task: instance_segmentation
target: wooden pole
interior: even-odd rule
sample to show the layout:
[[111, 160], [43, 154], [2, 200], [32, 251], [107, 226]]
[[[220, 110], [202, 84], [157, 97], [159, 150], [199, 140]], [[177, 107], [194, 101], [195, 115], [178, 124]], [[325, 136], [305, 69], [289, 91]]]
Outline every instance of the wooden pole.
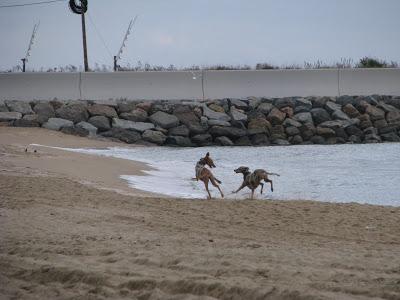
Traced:
[[[82, 16], [82, 28], [83, 44], [84, 60], [84, 64], [85, 72], [88, 72], [89, 70], [88, 62], [87, 51], [86, 33], [85, 18], [85, 14], [83, 9], [81, 16]], [[81, 5], [83, 5], [82, 3], [81, 1]]]

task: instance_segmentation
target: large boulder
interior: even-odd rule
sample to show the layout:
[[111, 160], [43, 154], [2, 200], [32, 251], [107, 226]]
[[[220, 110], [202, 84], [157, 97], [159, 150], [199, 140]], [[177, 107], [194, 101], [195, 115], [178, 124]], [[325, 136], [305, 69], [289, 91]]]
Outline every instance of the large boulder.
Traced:
[[176, 116], [160, 111], [158, 111], [150, 116], [150, 118], [151, 122], [163, 128], [167, 129], [178, 126], [179, 124], [179, 120]]
[[221, 106], [215, 103], [211, 103], [208, 107], [215, 112], [225, 113], [225, 109]]
[[81, 128], [87, 131], [89, 136], [95, 136], [97, 134], [97, 130], [99, 130], [95, 126], [87, 122], [83, 121], [75, 125], [75, 127], [80, 128]]
[[22, 118], [22, 114], [19, 112], [0, 112], [0, 122], [5, 122], [14, 121]]
[[243, 122], [247, 121], [247, 116], [243, 111], [236, 109], [233, 105], [230, 109], [230, 115], [233, 121], [238, 121]]
[[301, 123], [297, 121], [290, 118], [286, 118], [284, 122], [283, 123], [284, 126], [287, 127], [291, 126], [296, 127], [301, 127], [302, 125]]
[[355, 118], [359, 116], [360, 114], [360, 113], [352, 104], [348, 103], [342, 107], [342, 111], [347, 114], [350, 118]]
[[400, 112], [398, 111], [388, 111], [386, 115], [386, 119], [388, 123], [393, 123], [400, 122]]
[[324, 109], [322, 108], [315, 108], [311, 110], [311, 114], [314, 121], [317, 125], [324, 122], [331, 120], [329, 113]]
[[89, 119], [88, 122], [89, 123], [97, 128], [99, 132], [107, 131], [111, 129], [110, 121], [107, 117], [103, 116], [94, 116]]
[[185, 125], [179, 125], [181, 126], [170, 128], [168, 131], [168, 135], [171, 136], [181, 136], [185, 137], [189, 136], [189, 130], [187, 126]]
[[143, 140], [160, 145], [164, 144], [167, 138], [163, 133], [159, 131], [147, 130], [143, 132], [142, 136]]
[[138, 122], [134, 122], [126, 120], [119, 119], [117, 118], [113, 118], [112, 121], [112, 127], [115, 128], [120, 128], [124, 129], [133, 130], [140, 132], [144, 132], [144, 131], [153, 129], [155, 128], [154, 124], [150, 123]]
[[288, 106], [289, 107], [284, 107], [280, 109], [281, 111], [285, 113], [287, 118], [292, 118], [294, 114], [293, 108]]
[[135, 143], [141, 139], [141, 135], [137, 132], [133, 130], [124, 129], [120, 128], [112, 128], [111, 130], [101, 133], [101, 135], [105, 137], [114, 138], [122, 141], [126, 143], [131, 144]]
[[355, 125], [351, 125], [353, 126], [350, 126], [345, 129], [347, 134], [351, 136], [354, 136], [363, 137], [364, 135], [363, 131], [356, 126]]
[[232, 127], [213, 126], [209, 131], [209, 133], [213, 136], [217, 137], [218, 136], [226, 136], [230, 138], [238, 138], [246, 135], [246, 130], [238, 128]]
[[299, 98], [295, 99], [295, 108], [294, 112], [296, 113], [305, 112], [310, 112], [310, 111], [312, 108], [312, 102], [309, 100], [305, 98]]
[[257, 111], [262, 113], [266, 115], [268, 115], [274, 107], [272, 103], [268, 103], [264, 102], [266, 103], [262, 103], [258, 105], [257, 110]]
[[270, 141], [267, 135], [265, 134], [256, 134], [251, 136], [251, 141], [253, 145], [270, 145]]
[[13, 126], [18, 127], [40, 127], [40, 124], [38, 120], [38, 115], [36, 114], [29, 114], [24, 116], [23, 117], [23, 118], [14, 121]]
[[55, 112], [53, 106], [49, 103], [42, 102], [37, 104], [33, 107], [34, 112], [38, 115], [38, 120], [40, 124], [42, 124], [48, 121], [49, 118], [51, 118], [55, 117]]
[[335, 120], [349, 120], [350, 118], [349, 116], [342, 111], [341, 110], [337, 110], [332, 113], [332, 118]]
[[248, 108], [248, 103], [242, 100], [233, 98], [234, 99], [228, 99], [228, 102], [230, 102], [230, 105], [236, 107], [238, 109], [243, 110], [247, 110]]
[[275, 99], [273, 104], [276, 108], [280, 109], [288, 106], [294, 108], [296, 103], [296, 99], [294, 98], [277, 98], [279, 99]]
[[327, 138], [334, 137], [336, 134], [334, 130], [333, 129], [320, 127], [318, 126], [316, 129], [316, 134], [325, 138]]
[[286, 116], [286, 114], [282, 112], [278, 109], [277, 108], [273, 108], [270, 112], [267, 117], [267, 119], [272, 125], [281, 124], [282, 124]]
[[93, 105], [89, 106], [88, 105], [87, 109], [90, 115], [93, 116], [105, 116], [109, 118], [111, 118], [118, 117], [117, 113], [114, 108], [106, 105], [96, 104]]
[[34, 113], [29, 103], [16, 100], [6, 100], [5, 103], [9, 110], [9, 111], [14, 112], [18, 112], [24, 115], [27, 114], [32, 114]]
[[317, 97], [312, 100], [313, 109], [314, 108], [324, 108], [327, 102], [333, 100], [329, 97]]
[[42, 125], [42, 127], [47, 128], [45, 129], [55, 130], [57, 131], [64, 127], [70, 127], [74, 126], [74, 123], [72, 121], [60, 118], [50, 118], [47, 122]]
[[385, 113], [383, 110], [371, 105], [368, 105], [366, 108], [365, 112], [369, 115], [372, 121], [375, 121], [380, 119], [384, 119], [385, 117]]
[[400, 137], [394, 132], [389, 132], [391, 133], [381, 134], [381, 137], [383, 141], [392, 142], [400, 142]]
[[199, 146], [207, 146], [212, 144], [212, 136], [208, 133], [204, 133], [206, 134], [199, 134], [192, 137], [192, 141], [195, 143]]
[[173, 113], [178, 119], [181, 123], [187, 126], [188, 126], [191, 124], [195, 125], [199, 125], [200, 120], [198, 116], [191, 110], [189, 106], [179, 106], [175, 108]]
[[89, 131], [83, 128], [84, 127], [74, 126], [68, 126], [66, 127], [62, 127], [60, 131], [66, 134], [67, 134], [84, 137], [89, 135]]
[[166, 145], [172, 146], [187, 147], [191, 147], [196, 146], [191, 142], [190, 138], [181, 136], [168, 136], [165, 142]]
[[231, 126], [231, 123], [229, 122], [220, 120], [210, 119], [211, 120], [207, 120], [207, 125], [210, 126], [229, 126], [227, 127]]
[[298, 135], [300, 134], [300, 130], [296, 127], [292, 126], [287, 126], [289, 127], [286, 127], [285, 131], [288, 136], [293, 136]]
[[220, 136], [216, 138], [215, 137], [215, 142], [217, 145], [226, 146], [232, 146], [235, 144], [232, 141], [232, 140], [225, 136]]
[[214, 119], [224, 121], [230, 121], [231, 119], [226, 113], [218, 112], [212, 110], [206, 106], [203, 106], [203, 115], [209, 119]]
[[235, 145], [238, 146], [251, 146], [252, 144], [252, 143], [249, 137], [247, 136], [243, 136], [235, 140]]
[[136, 104], [136, 108], [137, 108], [141, 109], [147, 112], [148, 114], [151, 111], [152, 107], [152, 103], [150, 102], [141, 102]]
[[141, 109], [137, 108], [138, 109], [135, 109], [130, 112], [121, 113], [120, 116], [120, 118], [131, 121], [136, 122], [146, 122], [148, 118], [148, 116], [147, 112]]
[[379, 129], [387, 127], [388, 125], [387, 121], [384, 119], [379, 119], [381, 120], [377, 120], [373, 123], [375, 128], [377, 128], [379, 131]]
[[59, 118], [69, 120], [75, 123], [78, 123], [82, 121], [87, 121], [89, 116], [88, 112], [87, 111], [87, 107], [83, 104], [74, 103], [74, 104], [65, 105], [60, 108], [56, 110], [56, 114], [57, 118]]
[[136, 105], [136, 103], [131, 101], [123, 101], [118, 103], [118, 111], [120, 114], [125, 113], [131, 112], [131, 111], [135, 109]]
[[206, 133], [208, 129], [208, 126], [204, 126], [199, 124], [189, 124], [188, 128], [191, 136], [195, 135], [202, 134]]
[[313, 124], [313, 118], [311, 113], [309, 112], [302, 112], [304, 113], [299, 113], [293, 116], [294, 119], [299, 122], [303, 124], [307, 123], [312, 124]]
[[326, 101], [325, 108], [327, 112], [328, 110], [328, 113], [332, 114], [333, 112], [337, 110], [341, 110], [341, 106], [338, 104], [334, 102], [330, 101], [328, 101], [327, 103]]

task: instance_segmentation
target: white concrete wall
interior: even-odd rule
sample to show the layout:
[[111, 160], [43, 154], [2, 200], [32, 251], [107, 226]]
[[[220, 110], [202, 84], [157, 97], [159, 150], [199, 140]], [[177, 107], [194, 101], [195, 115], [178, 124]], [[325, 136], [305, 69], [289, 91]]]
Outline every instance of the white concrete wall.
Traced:
[[26, 101], [37, 100], [51, 100], [55, 98], [69, 100], [80, 99], [80, 73], [0, 73], [0, 100], [22, 100]]
[[37, 99], [44, 100], [50, 100], [56, 98], [66, 100], [72, 99], [95, 100], [116, 100], [121, 98], [150, 100], [157, 99], [195, 99], [212, 98], [259, 96], [272, 97], [299, 96], [327, 96], [383, 94], [400, 96], [400, 69], [328, 69], [324, 70], [286, 70], [240, 71], [148, 72], [85, 73], [6, 73], [0, 74], [0, 100], [12, 99], [29, 101]]

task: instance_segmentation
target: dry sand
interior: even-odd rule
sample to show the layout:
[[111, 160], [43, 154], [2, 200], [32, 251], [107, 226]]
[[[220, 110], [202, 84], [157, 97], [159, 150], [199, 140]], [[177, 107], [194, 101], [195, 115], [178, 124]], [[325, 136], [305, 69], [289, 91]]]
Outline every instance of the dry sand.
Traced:
[[94, 157], [47, 148], [37, 148], [38, 152], [24, 151], [28, 143], [36, 143], [54, 146], [83, 147], [106, 147], [121, 144], [85, 139], [39, 129], [0, 128], [0, 299], [281, 299], [400, 299], [400, 208], [350, 204], [332, 204], [307, 201], [279, 201], [183, 200], [158, 197], [130, 189], [125, 182], [118, 178], [118, 174], [139, 174], [147, 165], [116, 159]]

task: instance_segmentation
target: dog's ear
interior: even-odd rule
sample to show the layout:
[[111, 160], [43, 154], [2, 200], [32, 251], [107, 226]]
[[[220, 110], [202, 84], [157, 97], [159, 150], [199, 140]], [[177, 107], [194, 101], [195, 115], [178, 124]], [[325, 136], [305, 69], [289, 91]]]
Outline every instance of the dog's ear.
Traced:
[[206, 157], [210, 156], [209, 152], [207, 152]]

